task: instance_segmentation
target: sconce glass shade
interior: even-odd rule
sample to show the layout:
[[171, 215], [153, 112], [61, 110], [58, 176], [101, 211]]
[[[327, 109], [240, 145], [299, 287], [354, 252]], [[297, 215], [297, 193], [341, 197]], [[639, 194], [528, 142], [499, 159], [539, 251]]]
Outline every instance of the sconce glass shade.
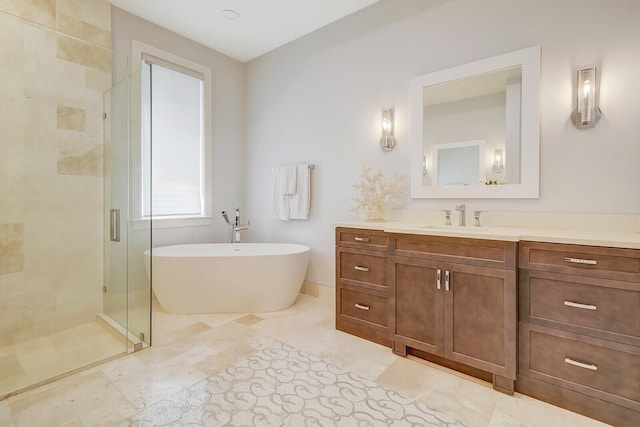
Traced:
[[382, 111], [382, 136], [380, 140], [380, 144], [383, 151], [391, 151], [395, 146], [396, 142], [394, 136], [394, 109], [387, 109]]
[[504, 171], [504, 163], [503, 150], [501, 149], [495, 149], [494, 152], [494, 158], [493, 171], [497, 173], [500, 173]]
[[590, 67], [578, 71], [577, 76], [577, 106], [572, 115], [572, 121], [577, 128], [586, 128], [593, 127], [600, 117], [601, 113], [596, 101], [596, 91], [597, 87], [596, 72], [596, 67]]

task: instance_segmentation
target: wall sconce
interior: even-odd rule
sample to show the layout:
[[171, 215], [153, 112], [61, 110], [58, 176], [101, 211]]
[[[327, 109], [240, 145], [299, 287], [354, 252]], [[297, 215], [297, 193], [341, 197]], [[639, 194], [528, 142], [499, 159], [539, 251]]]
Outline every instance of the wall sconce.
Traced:
[[582, 69], [577, 72], [577, 106], [571, 116], [573, 124], [578, 128], [592, 128], [601, 116], [601, 109], [597, 106], [596, 93], [597, 88], [596, 71], [596, 67]]
[[394, 136], [394, 109], [386, 109], [382, 111], [382, 136], [380, 140], [380, 144], [383, 151], [391, 151], [395, 147], [396, 143]]
[[499, 173], [503, 172], [504, 168], [504, 161], [503, 150], [501, 149], [495, 149], [494, 152], [494, 157], [493, 170], [494, 172]]

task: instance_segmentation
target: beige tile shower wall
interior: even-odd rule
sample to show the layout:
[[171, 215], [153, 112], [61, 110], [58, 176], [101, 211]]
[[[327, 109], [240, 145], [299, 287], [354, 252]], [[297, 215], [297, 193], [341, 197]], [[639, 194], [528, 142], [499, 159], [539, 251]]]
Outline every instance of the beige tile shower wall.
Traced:
[[0, 0], [0, 68], [0, 343], [4, 345], [34, 338], [94, 320], [102, 305], [103, 265], [103, 92], [111, 86], [111, 5], [103, 0]]

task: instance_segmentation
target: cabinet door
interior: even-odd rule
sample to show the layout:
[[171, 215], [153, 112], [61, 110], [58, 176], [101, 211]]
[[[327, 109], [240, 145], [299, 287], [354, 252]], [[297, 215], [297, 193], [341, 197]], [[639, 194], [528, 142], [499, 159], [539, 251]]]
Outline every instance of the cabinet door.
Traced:
[[[391, 317], [395, 321], [393, 333], [395, 341], [411, 347], [438, 355], [443, 355], [443, 309], [444, 271], [437, 262], [399, 257], [390, 257], [392, 275], [391, 282], [392, 294], [392, 306], [395, 312]], [[440, 289], [438, 289], [437, 279], [438, 271], [442, 272]]]
[[445, 333], [445, 357], [507, 378], [516, 379], [516, 271], [452, 264], [445, 266], [450, 273], [449, 291], [445, 290]]

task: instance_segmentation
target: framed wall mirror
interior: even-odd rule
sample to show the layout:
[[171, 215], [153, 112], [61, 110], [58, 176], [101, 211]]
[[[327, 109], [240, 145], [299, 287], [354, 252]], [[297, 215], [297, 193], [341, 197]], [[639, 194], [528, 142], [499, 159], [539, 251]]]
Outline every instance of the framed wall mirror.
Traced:
[[415, 78], [412, 83], [412, 153], [411, 198], [539, 198], [539, 133], [540, 46], [521, 50], [431, 73]]

